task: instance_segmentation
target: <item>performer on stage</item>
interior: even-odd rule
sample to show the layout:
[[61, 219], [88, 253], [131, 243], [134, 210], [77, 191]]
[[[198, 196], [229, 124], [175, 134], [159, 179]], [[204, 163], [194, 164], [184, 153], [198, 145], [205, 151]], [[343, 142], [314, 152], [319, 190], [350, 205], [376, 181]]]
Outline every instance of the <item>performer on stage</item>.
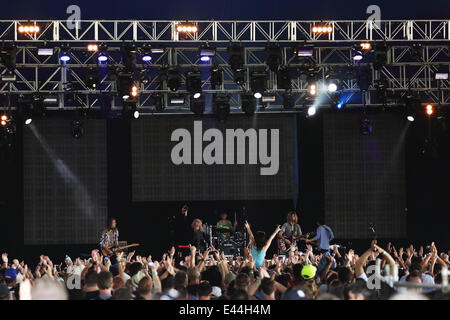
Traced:
[[111, 218], [108, 222], [107, 228], [103, 231], [101, 235], [100, 246], [102, 250], [106, 250], [110, 256], [113, 254], [112, 250], [109, 248], [113, 248], [118, 246], [119, 232], [117, 228], [117, 221], [115, 218]]
[[334, 234], [330, 227], [324, 224], [322, 220], [318, 219], [317, 222], [317, 226], [316, 236], [313, 238], [306, 241], [308, 243], [317, 243], [318, 247], [318, 250], [322, 253], [329, 252], [330, 246], [330, 241], [334, 239]]
[[302, 236], [302, 232], [299, 224], [298, 223], [298, 217], [296, 212], [292, 211], [288, 213], [287, 218], [287, 222], [283, 224], [279, 233], [279, 238], [283, 240], [284, 240], [285, 243], [287, 248], [289, 248], [294, 240], [298, 239]]
[[[227, 215], [228, 216], [226, 212], [222, 212], [220, 215], [220, 220], [217, 222], [216, 227], [219, 229], [225, 229], [235, 232], [237, 224], [237, 220], [235, 215], [234, 224], [232, 224], [230, 220], [227, 219]], [[224, 235], [222, 236], [228, 237], [232, 234], [230, 232], [226, 232], [222, 234]]]
[[194, 246], [201, 252], [202, 252], [206, 249], [208, 241], [208, 237], [204, 231], [203, 230], [203, 224], [201, 220], [199, 219], [194, 219], [191, 225], [192, 229], [192, 235], [190, 243]]

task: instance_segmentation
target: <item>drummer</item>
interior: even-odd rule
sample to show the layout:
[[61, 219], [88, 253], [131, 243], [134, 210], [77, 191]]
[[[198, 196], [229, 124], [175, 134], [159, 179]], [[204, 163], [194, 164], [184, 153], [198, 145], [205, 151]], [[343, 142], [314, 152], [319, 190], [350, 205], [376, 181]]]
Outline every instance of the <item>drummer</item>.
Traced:
[[220, 219], [217, 223], [216, 226], [218, 230], [223, 229], [221, 230], [226, 232], [222, 232], [222, 234], [224, 237], [228, 237], [232, 234], [229, 232], [224, 231], [227, 230], [228, 230], [234, 233], [237, 225], [237, 220], [235, 216], [234, 224], [232, 224], [230, 220], [227, 219], [228, 216], [226, 212], [222, 212], [220, 215]]

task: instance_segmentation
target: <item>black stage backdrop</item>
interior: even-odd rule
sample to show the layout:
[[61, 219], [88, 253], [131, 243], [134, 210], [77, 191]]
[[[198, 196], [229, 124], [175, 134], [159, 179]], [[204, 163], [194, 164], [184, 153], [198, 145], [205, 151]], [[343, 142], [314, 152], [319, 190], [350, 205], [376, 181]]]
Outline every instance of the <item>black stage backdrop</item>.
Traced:
[[[185, 201], [154, 201], [132, 202], [131, 135], [131, 122], [118, 119], [108, 119], [107, 124], [107, 143], [103, 140], [101, 146], [107, 146], [107, 181], [108, 215], [118, 217], [121, 239], [141, 243], [141, 247], [137, 248], [137, 254], [151, 254], [157, 257], [167, 248], [168, 234], [168, 216], [178, 213]], [[426, 241], [436, 241], [443, 248], [450, 246], [447, 227], [449, 223], [448, 206], [448, 196], [450, 192], [450, 147], [450, 134], [448, 130], [439, 139], [438, 157], [423, 157], [419, 148], [428, 130], [428, 121], [419, 119], [409, 127], [406, 136], [407, 233], [407, 238], [399, 240], [398, 244], [405, 245], [411, 243], [422, 244]], [[10, 256], [33, 261], [41, 254], [45, 253], [57, 261], [63, 261], [65, 253], [74, 256], [83, 252], [87, 253], [97, 244], [98, 238], [85, 245], [65, 244], [43, 245], [24, 245], [24, 171], [23, 162], [25, 156], [22, 141], [25, 127], [17, 126], [16, 143], [12, 149], [0, 148], [0, 164], [2, 168], [2, 180], [0, 184], [0, 209], [2, 213], [0, 231], [0, 246], [3, 252], [9, 252]], [[299, 187], [298, 209], [303, 230], [308, 231], [315, 229], [315, 218], [324, 216], [324, 139], [323, 120], [324, 112], [319, 112], [314, 118], [307, 118], [297, 114]], [[272, 231], [276, 224], [284, 221], [286, 213], [296, 205], [290, 200], [225, 201], [188, 201], [192, 215], [199, 216], [210, 222], [215, 222], [216, 217], [214, 213], [223, 210], [232, 214], [236, 211], [239, 219], [243, 218], [243, 210], [245, 206], [246, 216], [256, 230]], [[372, 235], [368, 233], [363, 240], [350, 239], [348, 243], [364, 251], [370, 243], [369, 239]], [[70, 119], [58, 117], [64, 124], [64, 134], [70, 136]], [[374, 131], [379, 131], [383, 125], [376, 121]], [[346, 242], [342, 235], [337, 234], [338, 242]], [[65, 204], [58, 209], [62, 212], [67, 209]], [[100, 221], [97, 229], [101, 230], [104, 224]], [[346, 117], [347, 113], [340, 112], [340, 117]], [[83, 140], [90, 135], [86, 130]], [[380, 244], [391, 239], [380, 239]]]
[[373, 134], [369, 136], [361, 135], [360, 130], [360, 124], [361, 114], [345, 114], [329, 113], [324, 115], [324, 166], [325, 188], [325, 222], [332, 226], [336, 237], [354, 239], [366, 238], [376, 236], [383, 238], [406, 238], [406, 201], [405, 178], [405, 135], [409, 124], [401, 115], [393, 113], [386, 113], [370, 115], [374, 128]]
[[87, 120], [83, 121], [85, 133], [81, 139], [73, 139], [71, 129], [71, 121], [67, 119], [40, 119], [32, 122], [29, 126], [25, 127], [23, 140], [24, 144], [24, 241], [25, 245], [50, 244], [85, 244], [98, 242], [101, 229], [105, 227], [107, 215], [106, 120]]
[[[297, 199], [296, 130], [295, 115], [269, 114], [259, 114], [253, 117], [242, 115], [231, 116], [224, 124], [213, 118], [205, 118], [197, 120], [190, 116], [172, 116], [146, 117], [132, 122], [132, 181], [133, 201], [199, 201], [218, 200]], [[240, 131], [240, 138], [236, 138], [233, 134], [239, 135]], [[185, 146], [182, 151], [176, 148]], [[183, 137], [175, 136], [178, 132]], [[208, 136], [211, 132], [215, 137]], [[210, 154], [212, 159], [207, 162]], [[235, 156], [227, 159], [230, 154]]]

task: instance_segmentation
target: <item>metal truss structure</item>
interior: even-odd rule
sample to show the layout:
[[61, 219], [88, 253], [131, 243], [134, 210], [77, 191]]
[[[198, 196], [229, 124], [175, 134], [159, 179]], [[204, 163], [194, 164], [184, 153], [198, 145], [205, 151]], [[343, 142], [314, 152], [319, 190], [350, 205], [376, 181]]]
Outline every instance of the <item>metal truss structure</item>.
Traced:
[[[423, 103], [429, 102], [443, 106], [450, 105], [450, 80], [435, 80], [435, 72], [449, 72], [450, 65], [449, 58], [450, 20], [406, 21], [381, 21], [377, 23], [361, 21], [188, 21], [198, 26], [198, 33], [181, 36], [176, 30], [176, 25], [187, 21], [75, 21], [75, 28], [70, 29], [66, 21], [0, 21], [0, 39], [4, 44], [17, 46], [15, 81], [0, 81], [0, 94], [11, 96], [34, 94], [45, 95], [56, 95], [58, 99], [54, 109], [99, 108], [108, 100], [113, 109], [122, 107], [121, 98], [117, 97], [116, 81], [108, 71], [121, 63], [121, 47], [124, 42], [134, 42], [138, 47], [146, 43], [164, 48], [163, 52], [156, 55], [150, 64], [138, 62], [134, 78], [141, 88], [137, 107], [152, 112], [154, 108], [153, 94], [160, 93], [165, 97], [164, 103], [167, 110], [189, 110], [189, 99], [182, 105], [170, 105], [168, 97], [174, 94], [187, 95], [184, 85], [175, 93], [170, 91], [160, 76], [163, 66], [178, 66], [181, 74], [195, 67], [202, 71], [203, 94], [229, 94], [230, 106], [240, 108], [240, 94], [249, 90], [250, 71], [264, 70], [268, 71], [266, 94], [274, 96], [276, 100], [262, 105], [262, 110], [276, 110], [282, 107], [284, 90], [278, 88], [277, 73], [268, 70], [265, 61], [265, 46], [268, 42], [279, 45], [282, 49], [282, 64], [292, 69], [292, 92], [296, 108], [301, 109], [305, 104], [329, 105], [332, 97], [327, 92], [314, 98], [321, 101], [312, 102], [308, 97], [307, 91], [308, 81], [300, 71], [307, 65], [316, 67], [317, 84], [325, 84], [328, 77], [333, 74], [340, 82], [340, 95], [349, 106], [398, 104], [396, 100], [385, 97], [399, 97], [413, 91], [419, 95]], [[228, 63], [227, 49], [230, 42], [239, 43], [245, 47], [246, 84], [238, 85], [234, 82], [233, 72]], [[361, 42], [370, 42], [374, 45], [386, 45], [386, 63], [380, 67], [374, 67], [372, 54], [368, 53], [360, 63], [355, 63], [352, 58], [353, 46]], [[96, 53], [88, 52], [85, 47], [91, 43], [107, 43], [109, 60], [107, 65], [98, 64]], [[199, 60], [198, 46], [206, 42], [216, 47], [216, 55], [210, 63], [204, 63]], [[93, 91], [86, 83], [86, 70], [91, 67], [100, 69], [102, 77], [100, 85]], [[209, 68], [214, 64], [223, 68], [223, 84], [218, 88], [211, 88]], [[314, 45], [313, 57], [299, 59], [293, 52], [293, 47], [302, 44]], [[17, 32], [19, 25], [39, 25], [41, 32], [34, 35], [21, 34]], [[315, 34], [310, 31], [314, 25], [331, 25], [334, 30], [329, 34]], [[70, 46], [71, 61], [67, 64], [61, 62], [59, 58], [62, 46]], [[44, 44], [55, 48], [52, 56], [39, 56], [36, 49]], [[359, 78], [363, 74], [369, 86], [361, 92]], [[385, 98], [380, 98], [380, 83], [384, 90]], [[8, 70], [0, 67], [1, 75], [7, 74]]]

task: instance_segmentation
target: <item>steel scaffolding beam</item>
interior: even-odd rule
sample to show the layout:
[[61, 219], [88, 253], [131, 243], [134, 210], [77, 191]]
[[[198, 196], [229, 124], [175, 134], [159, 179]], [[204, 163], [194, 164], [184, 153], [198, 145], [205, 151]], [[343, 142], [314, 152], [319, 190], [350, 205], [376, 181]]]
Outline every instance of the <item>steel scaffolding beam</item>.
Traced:
[[[4, 45], [15, 45], [17, 49], [16, 58], [15, 81], [0, 81], [0, 94], [12, 97], [35, 94], [59, 96], [56, 109], [68, 109], [80, 107], [100, 108], [105, 96], [111, 97], [113, 108], [121, 108], [123, 102], [117, 95], [116, 82], [108, 74], [107, 66], [98, 63], [96, 53], [88, 52], [86, 46], [90, 43], [108, 43], [109, 66], [118, 66], [121, 62], [121, 47], [123, 42], [135, 41], [138, 47], [147, 42], [164, 48], [163, 52], [155, 55], [151, 63], [145, 64], [138, 62], [136, 66], [135, 79], [140, 89], [138, 108], [154, 110], [153, 93], [163, 93], [165, 106], [169, 109], [168, 97], [173, 94], [159, 76], [164, 66], [179, 66], [182, 75], [194, 67], [202, 70], [203, 93], [209, 94], [218, 93], [231, 95], [230, 105], [235, 108], [240, 108], [239, 94], [249, 90], [249, 72], [265, 69], [265, 45], [269, 41], [282, 47], [282, 64], [292, 69], [292, 93], [297, 107], [315, 103], [307, 95], [308, 80], [298, 70], [305, 66], [305, 61], [316, 67], [318, 84], [325, 84], [327, 75], [339, 72], [340, 90], [345, 104], [359, 106], [364, 102], [369, 105], [384, 105], [395, 102], [381, 101], [378, 88], [381, 82], [388, 93], [403, 95], [410, 91], [418, 92], [423, 103], [429, 102], [445, 106], [450, 105], [450, 80], [435, 80], [435, 72], [450, 72], [448, 37], [449, 33], [449, 21], [381, 21], [380, 28], [364, 21], [189, 21], [198, 25], [199, 32], [182, 41], [176, 31], [177, 21], [80, 21], [81, 29], [69, 30], [63, 21], [0, 21], [0, 38]], [[381, 68], [375, 68], [369, 56], [360, 63], [355, 63], [352, 58], [353, 45], [366, 40], [375, 45], [387, 45], [386, 62]], [[239, 86], [234, 82], [233, 72], [228, 63], [227, 49], [230, 41], [241, 42], [245, 49], [246, 84]], [[275, 96], [275, 101], [265, 104], [266, 110], [282, 108], [284, 90], [278, 88], [277, 73], [267, 71], [267, 94]], [[216, 47], [216, 54], [211, 63], [201, 63], [198, 54], [198, 45], [206, 41]], [[86, 80], [86, 71], [90, 66], [101, 70], [101, 84], [94, 90], [89, 89]], [[214, 63], [223, 69], [223, 84], [218, 88], [211, 88], [209, 69]], [[293, 52], [293, 46], [305, 43], [314, 45], [314, 53], [312, 57], [299, 60]], [[39, 25], [42, 32], [29, 38], [17, 33], [18, 26], [25, 23]], [[334, 27], [331, 35], [313, 35], [310, 30], [313, 25], [328, 24]], [[65, 64], [60, 61], [61, 46], [70, 45], [71, 63]], [[361, 94], [357, 73], [367, 72], [368, 88]], [[39, 56], [36, 50], [45, 43], [55, 49], [51, 56]], [[330, 95], [326, 92], [317, 103], [321, 105], [330, 105]], [[187, 98], [186, 104], [172, 107], [178, 110], [190, 110]], [[176, 93], [187, 95], [183, 78], [183, 84]], [[0, 66], [1, 76], [6, 75], [10, 72]], [[6, 106], [5, 101], [0, 101], [0, 106]]]
[[[32, 41], [45, 42], [118, 42], [124, 41], [149, 42], [218, 42], [228, 42], [232, 41], [251, 42], [262, 42], [273, 41], [282, 42], [305, 41], [316, 43], [339, 41], [396, 41], [401, 42], [422, 41], [433, 42], [450, 40], [450, 20], [382, 20], [377, 22], [362, 20], [273, 21], [197, 21], [193, 20], [188, 22], [198, 26], [198, 32], [189, 36], [184, 40], [180, 40], [180, 35], [176, 30], [177, 25], [187, 21], [150, 20], [146, 21], [130, 20], [91, 20], [71, 21], [70, 26], [77, 24], [78, 28], [70, 29], [66, 20], [30, 20], [26, 21], [10, 20], [0, 20], [0, 40], [22, 42]], [[26, 35], [18, 33], [18, 26], [27, 24], [39, 25], [41, 30], [38, 34]], [[329, 34], [315, 34], [311, 31], [314, 25], [331, 25], [334, 30]]]

